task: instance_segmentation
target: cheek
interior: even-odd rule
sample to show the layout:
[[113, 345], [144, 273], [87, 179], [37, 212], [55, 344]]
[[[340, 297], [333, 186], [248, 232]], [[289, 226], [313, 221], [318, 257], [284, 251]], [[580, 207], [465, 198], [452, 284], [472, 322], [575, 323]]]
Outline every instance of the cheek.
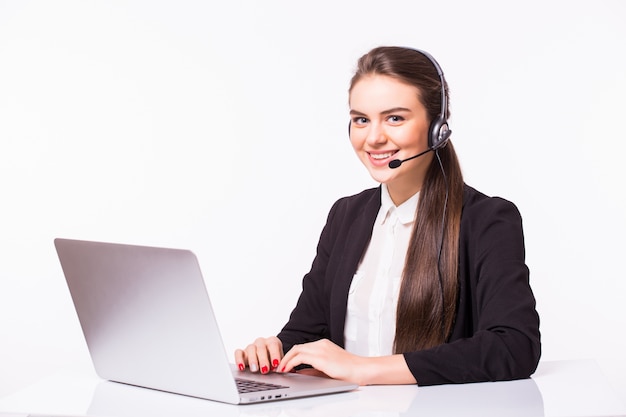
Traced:
[[414, 147], [423, 148], [427, 147], [428, 143], [427, 137], [428, 135], [428, 127], [419, 126], [418, 128], [408, 129], [401, 134], [396, 137], [397, 143], [399, 145], [407, 147]]
[[364, 142], [365, 142], [364, 137], [360, 132], [351, 131], [349, 137], [350, 142], [354, 150], [358, 150], [362, 149]]

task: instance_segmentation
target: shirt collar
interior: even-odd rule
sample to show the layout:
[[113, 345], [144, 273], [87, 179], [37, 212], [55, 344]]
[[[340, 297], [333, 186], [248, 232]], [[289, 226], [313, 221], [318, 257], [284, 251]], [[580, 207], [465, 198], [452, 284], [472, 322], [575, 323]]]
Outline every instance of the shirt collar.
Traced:
[[412, 223], [415, 218], [419, 196], [419, 191], [399, 206], [395, 206], [389, 194], [388, 189], [386, 184], [381, 184], [381, 214], [383, 214], [381, 224], [384, 224], [389, 217], [391, 213], [395, 213], [395, 214], [400, 222], [405, 225]]

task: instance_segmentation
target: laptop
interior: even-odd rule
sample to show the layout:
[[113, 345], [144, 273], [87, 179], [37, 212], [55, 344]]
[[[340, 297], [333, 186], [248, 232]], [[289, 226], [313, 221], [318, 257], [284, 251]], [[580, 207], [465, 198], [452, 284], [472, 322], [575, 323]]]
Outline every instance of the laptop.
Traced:
[[333, 379], [295, 373], [279, 373], [261, 374], [238, 370], [228, 359], [196, 256], [187, 250], [56, 238], [54, 242], [96, 373], [103, 379], [131, 385], [233, 404], [254, 403], [341, 392], [356, 389], [358, 385]]

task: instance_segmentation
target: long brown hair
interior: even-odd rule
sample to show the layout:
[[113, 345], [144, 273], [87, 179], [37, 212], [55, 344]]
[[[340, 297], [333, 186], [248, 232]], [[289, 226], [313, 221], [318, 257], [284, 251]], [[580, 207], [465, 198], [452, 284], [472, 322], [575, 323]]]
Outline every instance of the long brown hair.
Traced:
[[[463, 179], [460, 166], [452, 144], [448, 142], [446, 146], [438, 150], [429, 167], [420, 191], [416, 220], [408, 249], [398, 301], [394, 347], [396, 353], [425, 349], [444, 343], [450, 335], [456, 314], [458, 291], [458, 271], [460, 222], [463, 199]], [[359, 59], [357, 69], [351, 81], [350, 90], [365, 75], [385, 75], [417, 88], [419, 92], [418, 98], [427, 111], [430, 121], [435, 120], [441, 111], [441, 80], [431, 60], [419, 51], [400, 47], [380, 47], [372, 50]], [[445, 95], [448, 99], [448, 87], [444, 80]]]

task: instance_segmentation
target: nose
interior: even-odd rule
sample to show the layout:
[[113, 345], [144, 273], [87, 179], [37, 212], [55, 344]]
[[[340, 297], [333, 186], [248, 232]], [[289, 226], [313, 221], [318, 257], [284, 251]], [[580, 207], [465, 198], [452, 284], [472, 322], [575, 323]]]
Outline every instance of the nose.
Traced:
[[385, 143], [387, 139], [384, 131], [379, 123], [371, 123], [367, 133], [366, 142], [370, 145], [379, 145]]

